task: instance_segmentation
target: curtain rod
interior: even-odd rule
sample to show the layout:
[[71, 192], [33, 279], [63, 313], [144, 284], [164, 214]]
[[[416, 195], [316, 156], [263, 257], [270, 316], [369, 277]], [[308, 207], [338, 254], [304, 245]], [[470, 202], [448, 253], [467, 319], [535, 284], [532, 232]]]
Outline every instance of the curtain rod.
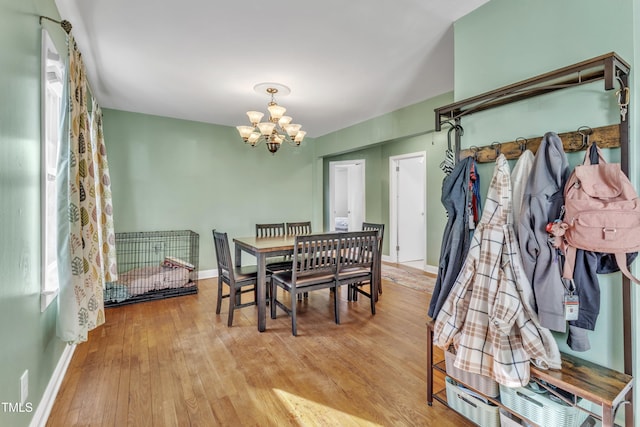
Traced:
[[[42, 20], [44, 19], [59, 24], [64, 30], [69, 35], [72, 29], [72, 25], [69, 21], [65, 20], [63, 20], [59, 21], [46, 16], [39, 16], [39, 21], [41, 26], [42, 24]], [[91, 98], [95, 99], [94, 95], [92, 94], [94, 93], [87, 79], [86, 86], [87, 84], [87, 89]], [[91, 113], [91, 108], [88, 107], [88, 108]]]
[[62, 27], [67, 34], [70, 34], [72, 28], [72, 24], [69, 21], [65, 20], [60, 21], [50, 18], [46, 16], [39, 16], [39, 20], [41, 25], [42, 25], [42, 20], [45, 19], [58, 24]]

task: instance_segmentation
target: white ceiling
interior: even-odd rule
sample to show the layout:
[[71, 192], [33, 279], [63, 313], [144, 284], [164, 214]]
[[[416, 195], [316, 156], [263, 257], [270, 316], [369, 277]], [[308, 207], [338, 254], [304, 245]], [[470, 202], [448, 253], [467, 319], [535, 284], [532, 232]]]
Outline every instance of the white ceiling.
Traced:
[[453, 89], [453, 22], [489, 0], [324, 0], [315, 2], [299, 0], [111, 0], [104, 1], [55, 0], [62, 18], [72, 22], [72, 32], [83, 55], [92, 90], [102, 107], [232, 126], [246, 124], [246, 110], [265, 111], [269, 96], [252, 91], [255, 84], [263, 82], [278, 82], [291, 88], [291, 95], [275, 98], [311, 137], [317, 137], [446, 92]]

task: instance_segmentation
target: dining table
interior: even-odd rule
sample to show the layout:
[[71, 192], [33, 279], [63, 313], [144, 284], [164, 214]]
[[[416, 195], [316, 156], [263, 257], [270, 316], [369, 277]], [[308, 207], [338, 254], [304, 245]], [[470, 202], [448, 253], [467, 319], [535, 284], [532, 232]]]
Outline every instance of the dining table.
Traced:
[[235, 266], [242, 266], [242, 251], [255, 256], [257, 268], [257, 296], [258, 318], [258, 331], [263, 332], [266, 328], [266, 308], [267, 304], [266, 297], [266, 262], [267, 258], [292, 254], [295, 242], [295, 236], [291, 235], [286, 236], [268, 237], [239, 237], [233, 239], [235, 246]]

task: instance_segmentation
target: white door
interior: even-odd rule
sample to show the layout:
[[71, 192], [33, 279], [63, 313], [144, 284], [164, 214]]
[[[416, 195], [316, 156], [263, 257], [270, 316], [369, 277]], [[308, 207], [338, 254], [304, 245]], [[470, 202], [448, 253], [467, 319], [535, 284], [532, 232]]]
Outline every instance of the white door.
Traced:
[[347, 231], [360, 230], [365, 217], [365, 160], [353, 160], [351, 161], [330, 162], [330, 230]]
[[425, 155], [420, 153], [406, 156], [397, 156], [392, 158], [391, 170], [392, 196], [391, 200], [392, 208], [391, 223], [391, 232], [395, 235], [390, 242], [395, 245], [397, 262], [401, 263], [415, 261], [424, 261], [425, 257], [426, 228], [425, 201], [426, 188], [425, 177]]

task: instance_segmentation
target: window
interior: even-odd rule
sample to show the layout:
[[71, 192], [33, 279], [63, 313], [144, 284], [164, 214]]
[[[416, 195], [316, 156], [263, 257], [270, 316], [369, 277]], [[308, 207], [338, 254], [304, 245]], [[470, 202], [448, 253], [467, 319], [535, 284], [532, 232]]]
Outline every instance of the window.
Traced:
[[63, 85], [64, 65], [47, 31], [42, 29], [42, 93], [41, 97], [42, 111], [41, 133], [42, 161], [42, 275], [41, 302], [41, 311], [45, 310], [58, 294], [57, 247], [57, 192], [56, 183], [57, 167]]

